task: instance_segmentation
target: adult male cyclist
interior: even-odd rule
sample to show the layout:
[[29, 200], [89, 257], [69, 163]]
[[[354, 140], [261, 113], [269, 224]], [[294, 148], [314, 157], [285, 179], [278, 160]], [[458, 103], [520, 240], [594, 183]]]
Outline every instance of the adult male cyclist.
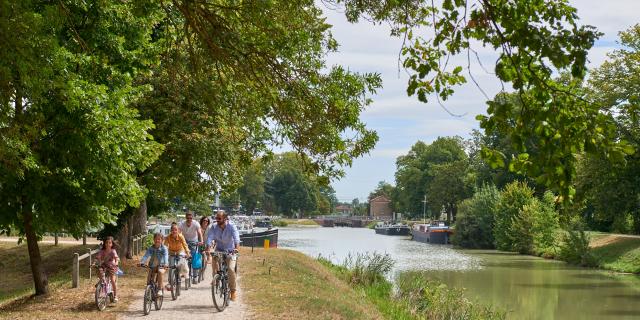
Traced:
[[[203, 244], [203, 238], [201, 228], [198, 222], [193, 220], [193, 213], [190, 209], [186, 214], [186, 220], [179, 224], [179, 228], [187, 243], [192, 256], [196, 251], [196, 247]], [[194, 274], [193, 282], [195, 283], [197, 274]]]
[[[211, 247], [213, 241], [215, 244], [215, 251], [220, 252], [231, 253], [229, 252], [237, 253], [240, 242], [239, 234], [237, 228], [229, 221], [228, 216], [223, 210], [219, 210], [215, 217], [216, 224], [210, 229], [206, 242], [207, 248]], [[236, 297], [236, 279], [235, 266], [236, 262], [233, 257], [228, 257], [226, 262], [228, 267], [229, 285], [231, 291], [230, 300], [235, 301]], [[212, 264], [212, 271], [214, 276], [218, 271], [218, 264], [217, 257], [214, 257]]]

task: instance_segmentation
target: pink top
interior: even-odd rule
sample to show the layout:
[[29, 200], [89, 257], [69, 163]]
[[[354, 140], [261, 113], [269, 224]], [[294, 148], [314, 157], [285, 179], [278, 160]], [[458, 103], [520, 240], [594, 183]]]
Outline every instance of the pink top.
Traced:
[[111, 250], [103, 249], [98, 252], [99, 253], [95, 256], [100, 262], [101, 260], [101, 266], [103, 267], [110, 268], [114, 268], [117, 266], [116, 261], [118, 257], [118, 255], [115, 249], [109, 249]]

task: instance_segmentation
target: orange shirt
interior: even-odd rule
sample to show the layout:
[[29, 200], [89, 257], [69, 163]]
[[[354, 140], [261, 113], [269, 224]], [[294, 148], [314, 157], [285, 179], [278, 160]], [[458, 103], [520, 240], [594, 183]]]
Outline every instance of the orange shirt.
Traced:
[[182, 234], [179, 233], [176, 238], [171, 234], [169, 234], [165, 239], [164, 244], [168, 247], [170, 256], [172, 254], [177, 254], [181, 252], [189, 253], [190, 252], [186, 242], [185, 239]]

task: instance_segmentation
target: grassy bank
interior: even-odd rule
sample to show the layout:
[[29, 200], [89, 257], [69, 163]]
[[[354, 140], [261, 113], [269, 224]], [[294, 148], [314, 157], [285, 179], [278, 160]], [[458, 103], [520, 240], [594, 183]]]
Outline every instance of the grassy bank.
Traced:
[[633, 273], [640, 274], [640, 238], [636, 237], [631, 237], [623, 235], [605, 234], [596, 234], [591, 237], [590, 245], [592, 254], [594, 258], [596, 267], [617, 272]]
[[299, 252], [283, 249], [256, 249], [253, 254], [249, 251], [243, 251], [238, 263], [241, 267], [240, 271], [242, 278], [241, 283], [244, 293], [245, 300], [250, 306], [254, 314], [258, 315], [260, 319], [384, 319], [372, 303], [367, 300], [360, 292], [353, 289], [328, 269], [313, 259]]
[[465, 298], [462, 290], [449, 288], [444, 284], [425, 278], [420, 272], [404, 272], [397, 278], [395, 288], [383, 275], [391, 270], [393, 261], [386, 255], [374, 254], [370, 255], [357, 255], [346, 261], [344, 265], [336, 265], [327, 260], [320, 257], [318, 260], [346, 283], [350, 283], [355, 289], [367, 298], [386, 319], [420, 320], [483, 319], [505, 319], [505, 313]]
[[49, 296], [32, 297], [34, 292], [26, 245], [18, 245], [14, 243], [0, 242], [0, 249], [0, 304], [0, 319], [115, 319], [118, 315], [126, 312], [127, 304], [133, 302], [133, 293], [144, 287], [144, 269], [136, 268], [133, 260], [125, 261], [121, 267], [125, 271], [125, 276], [120, 277], [118, 283], [118, 293], [120, 301], [116, 305], [112, 305], [108, 308], [108, 312], [97, 312], [93, 299], [94, 285], [97, 280], [94, 273], [92, 280], [88, 280], [88, 259], [80, 262], [81, 279], [78, 288], [71, 288], [71, 264], [74, 252], [85, 253], [96, 246], [87, 246], [62, 244], [55, 246], [49, 244], [39, 243], [46, 271], [49, 277], [49, 288], [50, 292]]
[[283, 226], [281, 227], [288, 226], [315, 226], [315, 227], [319, 226], [314, 220], [308, 219], [281, 219], [274, 221], [274, 225], [277, 226]]

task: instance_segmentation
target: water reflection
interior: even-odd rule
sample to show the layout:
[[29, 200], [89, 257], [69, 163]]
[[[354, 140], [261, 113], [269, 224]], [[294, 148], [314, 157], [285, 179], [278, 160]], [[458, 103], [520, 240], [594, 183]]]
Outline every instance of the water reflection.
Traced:
[[373, 230], [344, 228], [318, 228], [308, 229], [282, 228], [279, 237], [279, 246], [294, 249], [315, 257], [320, 254], [337, 263], [342, 263], [349, 253], [372, 252], [389, 253], [396, 262], [394, 273], [406, 270], [421, 270], [425, 277], [436, 278], [452, 286], [466, 288], [468, 296], [507, 310], [509, 319], [640, 319], [640, 278], [636, 276], [613, 276], [609, 273], [571, 266], [561, 262], [493, 251], [467, 251], [455, 250], [448, 246], [422, 244], [411, 241], [407, 238], [376, 235]]

